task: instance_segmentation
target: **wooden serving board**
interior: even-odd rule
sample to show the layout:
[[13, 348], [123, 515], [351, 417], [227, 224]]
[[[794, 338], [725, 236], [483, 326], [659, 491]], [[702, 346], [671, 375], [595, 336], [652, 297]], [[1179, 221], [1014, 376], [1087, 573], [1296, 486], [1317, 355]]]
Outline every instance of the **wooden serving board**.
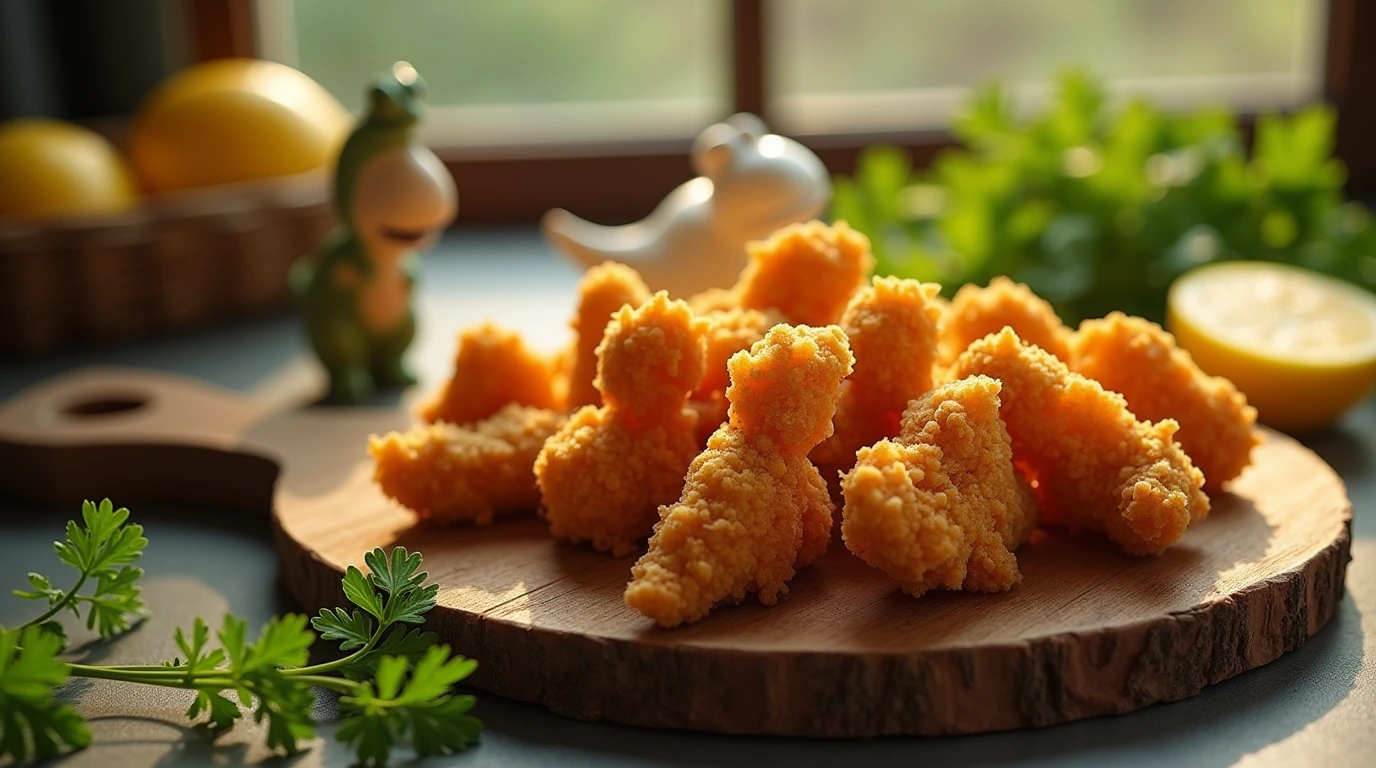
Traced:
[[576, 718], [721, 732], [818, 736], [968, 733], [1053, 724], [1188, 697], [1211, 684], [1267, 663], [1301, 644], [1330, 619], [1340, 599], [1349, 551], [1351, 508], [1341, 481], [1318, 457], [1284, 435], [1268, 432], [1253, 467], [1227, 493], [1215, 495], [1213, 513], [1160, 558], [1122, 556], [1100, 539], [1047, 533], [1018, 552], [1025, 582], [1005, 595], [934, 593], [914, 601], [835, 542], [825, 560], [795, 577], [788, 597], [771, 609], [752, 603], [718, 609], [696, 625], [661, 631], [621, 602], [631, 563], [553, 540], [534, 516], [477, 528], [425, 528], [375, 490], [365, 449], [366, 434], [409, 424], [405, 411], [325, 409], [278, 412], [184, 378], [146, 371], [103, 369], [78, 372], [43, 384], [0, 407], [0, 493], [56, 503], [110, 496], [120, 503], [174, 501], [242, 510], [271, 509], [283, 581], [307, 609], [343, 604], [338, 582], [343, 569], [373, 547], [401, 545], [423, 552], [430, 577], [442, 585], [430, 625], [460, 652], [481, 660], [474, 685]]

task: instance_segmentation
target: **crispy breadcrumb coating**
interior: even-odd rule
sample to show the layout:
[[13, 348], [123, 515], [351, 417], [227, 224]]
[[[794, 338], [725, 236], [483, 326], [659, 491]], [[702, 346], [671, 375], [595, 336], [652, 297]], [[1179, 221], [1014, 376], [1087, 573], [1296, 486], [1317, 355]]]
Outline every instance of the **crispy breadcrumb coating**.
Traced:
[[843, 220], [830, 225], [815, 220], [806, 223], [790, 225], [777, 231], [766, 240], [748, 243], [749, 262], [734, 289], [739, 305], [745, 308], [778, 310], [788, 323], [821, 326], [838, 322], [851, 295], [861, 288], [874, 265], [868, 237], [850, 228]]
[[999, 382], [982, 375], [947, 384], [915, 400], [904, 416], [904, 434], [896, 441], [884, 440], [860, 450], [856, 467], [841, 478], [844, 497], [841, 530], [848, 549], [901, 583], [903, 590], [916, 597], [934, 588], [980, 592], [1008, 591], [1022, 579], [1013, 550], [1033, 510], [1022, 508], [1031, 501], [1015, 474], [1009, 437], [999, 413]]
[[1101, 383], [1105, 388], [1122, 394], [1136, 417], [1152, 421], [1172, 418], [1181, 425], [1176, 439], [1204, 475], [1207, 490], [1218, 490], [1248, 467], [1252, 448], [1262, 440], [1254, 428], [1257, 412], [1228, 379], [1206, 375], [1194, 362], [1188, 352], [1177, 347], [1173, 336], [1151, 321], [1115, 312], [1102, 319], [1084, 321], [1071, 339], [1076, 371]]
[[738, 295], [733, 287], [729, 288], [714, 287], [688, 297], [687, 302], [696, 315], [703, 316], [711, 312], [724, 311], [740, 308]]
[[599, 392], [594, 384], [598, 363], [596, 350], [602, 341], [613, 314], [623, 306], [637, 307], [650, 299], [650, 291], [638, 273], [630, 267], [614, 262], [605, 262], [588, 270], [577, 286], [579, 298], [577, 311], [571, 325], [575, 337], [571, 344], [567, 366], [568, 376], [564, 385], [566, 409], [572, 410], [584, 405], [598, 405], [602, 403]]
[[632, 429], [676, 417], [683, 409], [690, 393], [700, 382], [704, 372], [706, 323], [696, 318], [684, 301], [671, 299], [662, 291], [636, 309], [625, 305], [614, 315], [603, 341], [597, 348], [598, 364], [595, 384], [611, 418], [624, 422]]
[[701, 448], [696, 429], [697, 412], [687, 407], [689, 393], [698, 383], [703, 373], [705, 322], [695, 318], [687, 305], [660, 292], [636, 309], [624, 305], [613, 317], [598, 351], [599, 363], [596, 384], [606, 405], [581, 407], [545, 444], [533, 466], [552, 535], [578, 543], [589, 542], [597, 549], [619, 556], [630, 554], [650, 534], [656, 522], [658, 507], [679, 496], [687, 467]]
[[696, 314], [707, 322], [706, 343], [706, 366], [701, 382], [692, 395], [694, 399], [707, 400], [715, 394], [724, 392], [729, 383], [727, 364], [729, 358], [737, 352], [749, 349], [751, 345], [763, 337], [770, 328], [784, 321], [781, 314], [773, 310], [764, 311], [736, 308]]
[[1069, 346], [1071, 330], [1064, 326], [1050, 304], [1033, 293], [1025, 284], [1015, 283], [1006, 277], [1000, 276], [994, 278], [985, 289], [969, 283], [960, 288], [952, 299], [941, 332], [941, 358], [947, 362], [952, 361], [973, 342], [1010, 326], [1022, 340], [1034, 344], [1065, 362], [1071, 362]]
[[696, 422], [695, 431], [700, 449], [705, 447], [709, 438], [719, 427], [726, 423], [729, 405], [725, 397], [725, 392], [711, 394], [710, 398], [705, 400], [691, 399], [688, 403], [688, 408], [696, 412]]
[[776, 325], [747, 352], [737, 353], [728, 362], [731, 383], [727, 390], [729, 425], [755, 440], [768, 438], [779, 452], [803, 456], [832, 433], [831, 421], [839, 394], [841, 380], [851, 373], [854, 363], [844, 332], [837, 326], [814, 328], [803, 326]]
[[453, 374], [436, 395], [420, 408], [419, 416], [427, 422], [445, 421], [463, 425], [487, 418], [509, 403], [556, 410], [559, 401], [553, 390], [554, 371], [552, 361], [528, 349], [519, 334], [501, 328], [489, 322], [463, 331], [459, 334]]
[[[913, 402], [903, 414], [896, 442], [908, 445], [926, 443], [943, 445], [926, 438], [928, 431], [932, 429], [934, 405], [949, 400], [961, 401], [970, 413], [980, 412], [971, 403], [985, 404], [990, 394], [1001, 404], [1001, 399], [997, 397], [1003, 385], [996, 380], [992, 380], [997, 387], [990, 393], [988, 385], [983, 381], [989, 377], [977, 376], [946, 383], [941, 389]], [[1012, 461], [1010, 437], [1007, 457], [1014, 468], [1017, 502], [1006, 506], [1007, 515], [995, 515], [998, 529], [1008, 550], [1013, 551], [1030, 540], [1038, 519], [1037, 500], [1028, 480]], [[986, 431], [1008, 434], [1000, 412], [998, 425], [986, 419], [982, 423]], [[1002, 449], [991, 449], [990, 456], [995, 451], [1002, 456]], [[995, 436], [994, 440], [1001, 444], [1005, 442]], [[963, 453], [969, 454], [969, 448], [964, 446]]]
[[855, 360], [854, 371], [844, 383], [834, 422], [834, 434], [813, 451], [812, 461], [829, 469], [845, 470], [854, 465], [857, 449], [896, 435], [900, 417], [911, 401], [932, 389], [933, 366], [937, 353], [937, 337], [941, 311], [933, 302], [941, 286], [889, 277], [875, 277], [872, 285], [857, 292], [849, 302], [840, 323], [848, 338]]
[[1203, 476], [1174, 439], [1178, 424], [1169, 418], [1155, 424], [1137, 421], [1121, 395], [1107, 391], [1095, 381], [1070, 371], [1060, 360], [1037, 347], [1023, 342], [1007, 328], [973, 343], [955, 362], [952, 374], [960, 378], [981, 374], [1001, 380], [1001, 414], [1010, 435], [1014, 459], [1035, 481], [1041, 511], [1046, 521], [1067, 523], [1074, 529], [1100, 530], [1129, 554], [1157, 554], [1179, 539], [1191, 522], [1207, 515], [1210, 502], [1202, 490]]
[[824, 481], [806, 454], [829, 433], [841, 380], [850, 372], [854, 361], [840, 327], [814, 328], [777, 325], [747, 351], [730, 358], [729, 421], [710, 437], [707, 448], [690, 465], [680, 500], [662, 508], [648, 552], [635, 564], [625, 595], [627, 604], [667, 628], [702, 618], [716, 604], [742, 600], [747, 593], [755, 593], [762, 604], [775, 604], [798, 567], [813, 562], [824, 553], [830, 539], [834, 508]]
[[508, 404], [492, 416], [464, 428], [444, 421], [406, 431], [370, 437], [368, 449], [376, 462], [374, 478], [384, 493], [417, 513], [421, 519], [439, 523], [470, 522], [479, 525], [489, 524], [495, 515], [534, 510], [540, 501], [532, 468], [535, 458], [548, 437], [556, 432], [565, 415], [551, 410]]

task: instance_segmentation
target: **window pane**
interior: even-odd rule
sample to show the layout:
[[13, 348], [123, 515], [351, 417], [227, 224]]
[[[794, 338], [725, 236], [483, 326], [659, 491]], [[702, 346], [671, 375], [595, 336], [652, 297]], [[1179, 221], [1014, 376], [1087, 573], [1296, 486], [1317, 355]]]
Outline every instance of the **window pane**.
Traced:
[[782, 127], [800, 132], [927, 127], [943, 124], [967, 88], [996, 78], [1012, 86], [1044, 83], [1062, 66], [1079, 65], [1124, 90], [1143, 91], [1176, 107], [1207, 101], [1225, 101], [1243, 109], [1285, 106], [1318, 96], [1323, 28], [1323, 0], [927, 0], [787, 0], [769, 4], [772, 106]]
[[294, 65], [323, 84], [353, 110], [361, 106], [363, 90], [370, 77], [400, 59], [413, 63], [427, 81], [437, 129], [451, 141], [470, 144], [539, 142], [662, 136], [690, 136], [728, 107], [729, 28], [726, 0], [509, 0], [492, 1], [420, 0], [382, 3], [375, 0], [296, 0], [290, 3], [260, 1], [260, 39], [265, 55]]

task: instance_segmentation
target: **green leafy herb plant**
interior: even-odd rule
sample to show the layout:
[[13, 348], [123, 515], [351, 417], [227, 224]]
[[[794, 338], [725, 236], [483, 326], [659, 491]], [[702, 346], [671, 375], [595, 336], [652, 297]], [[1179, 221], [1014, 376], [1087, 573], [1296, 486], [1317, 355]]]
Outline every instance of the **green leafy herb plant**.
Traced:
[[1006, 91], [994, 84], [978, 91], [951, 127], [962, 146], [941, 153], [929, 171], [915, 171], [907, 154], [893, 147], [873, 147], [862, 154], [855, 176], [836, 178], [832, 213], [872, 238], [878, 272], [940, 282], [948, 294], [967, 282], [985, 284], [996, 275], [1009, 275], [1050, 300], [1068, 323], [1117, 309], [1161, 321], [1168, 287], [1177, 276], [1198, 265], [1222, 260], [1255, 259], [1292, 263], [1328, 273], [1376, 291], [1376, 229], [1365, 206], [1344, 200], [1345, 168], [1333, 155], [1335, 115], [1327, 106], [1311, 106], [1287, 116], [1266, 114], [1257, 119], [1251, 155], [1246, 153], [1244, 135], [1233, 115], [1220, 108], [1173, 115], [1140, 98], [1112, 110], [1100, 84], [1080, 71], [1062, 73], [1047, 109], [1030, 120], [1017, 119]]
[[[426, 584], [420, 555], [399, 547], [388, 553], [379, 548], [364, 556], [369, 575], [350, 565], [342, 587], [353, 608], [324, 609], [313, 620], [294, 613], [269, 621], [252, 640], [245, 620], [228, 614], [222, 619], [212, 648], [210, 626], [198, 616], [189, 631], [175, 630], [175, 642], [182, 655], [157, 665], [97, 666], [66, 662], [59, 657], [67, 638], [54, 617], [70, 610], [107, 640], [148, 614], [136, 584], [143, 571], [134, 565], [147, 543], [142, 527], [128, 522], [129, 512], [106, 501], [83, 505], [83, 524], [68, 523], [65, 540], [54, 544], [60, 560], [79, 572], [71, 589], [56, 589], [46, 576], [29, 574], [30, 590], [15, 590], [19, 597], [47, 602], [47, 611], [15, 628], [0, 627], [0, 756], [19, 761], [48, 757], [90, 745], [91, 733], [77, 711], [54, 699], [54, 690], [75, 676], [192, 690], [195, 694], [186, 716], [219, 731], [230, 727], [250, 710], [255, 721], [267, 724], [267, 746], [290, 754], [314, 736], [315, 688], [337, 691], [343, 720], [335, 736], [353, 748], [362, 764], [385, 764], [394, 748], [408, 745], [420, 756], [457, 752], [477, 742], [482, 723], [470, 714], [475, 700], [450, 690], [476, 668], [476, 662], [451, 653], [434, 634], [418, 628], [436, 603], [438, 585]], [[317, 634], [349, 653], [333, 661], [308, 666], [308, 654]]]

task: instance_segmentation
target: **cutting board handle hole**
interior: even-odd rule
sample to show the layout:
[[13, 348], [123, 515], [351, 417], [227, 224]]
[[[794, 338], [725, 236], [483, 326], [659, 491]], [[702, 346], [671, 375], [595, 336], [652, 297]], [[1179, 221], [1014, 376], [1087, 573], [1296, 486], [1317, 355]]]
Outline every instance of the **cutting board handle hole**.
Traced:
[[148, 401], [145, 397], [124, 395], [120, 396], [90, 397], [82, 399], [65, 406], [62, 410], [65, 415], [79, 418], [96, 417], [133, 411], [146, 407]]

